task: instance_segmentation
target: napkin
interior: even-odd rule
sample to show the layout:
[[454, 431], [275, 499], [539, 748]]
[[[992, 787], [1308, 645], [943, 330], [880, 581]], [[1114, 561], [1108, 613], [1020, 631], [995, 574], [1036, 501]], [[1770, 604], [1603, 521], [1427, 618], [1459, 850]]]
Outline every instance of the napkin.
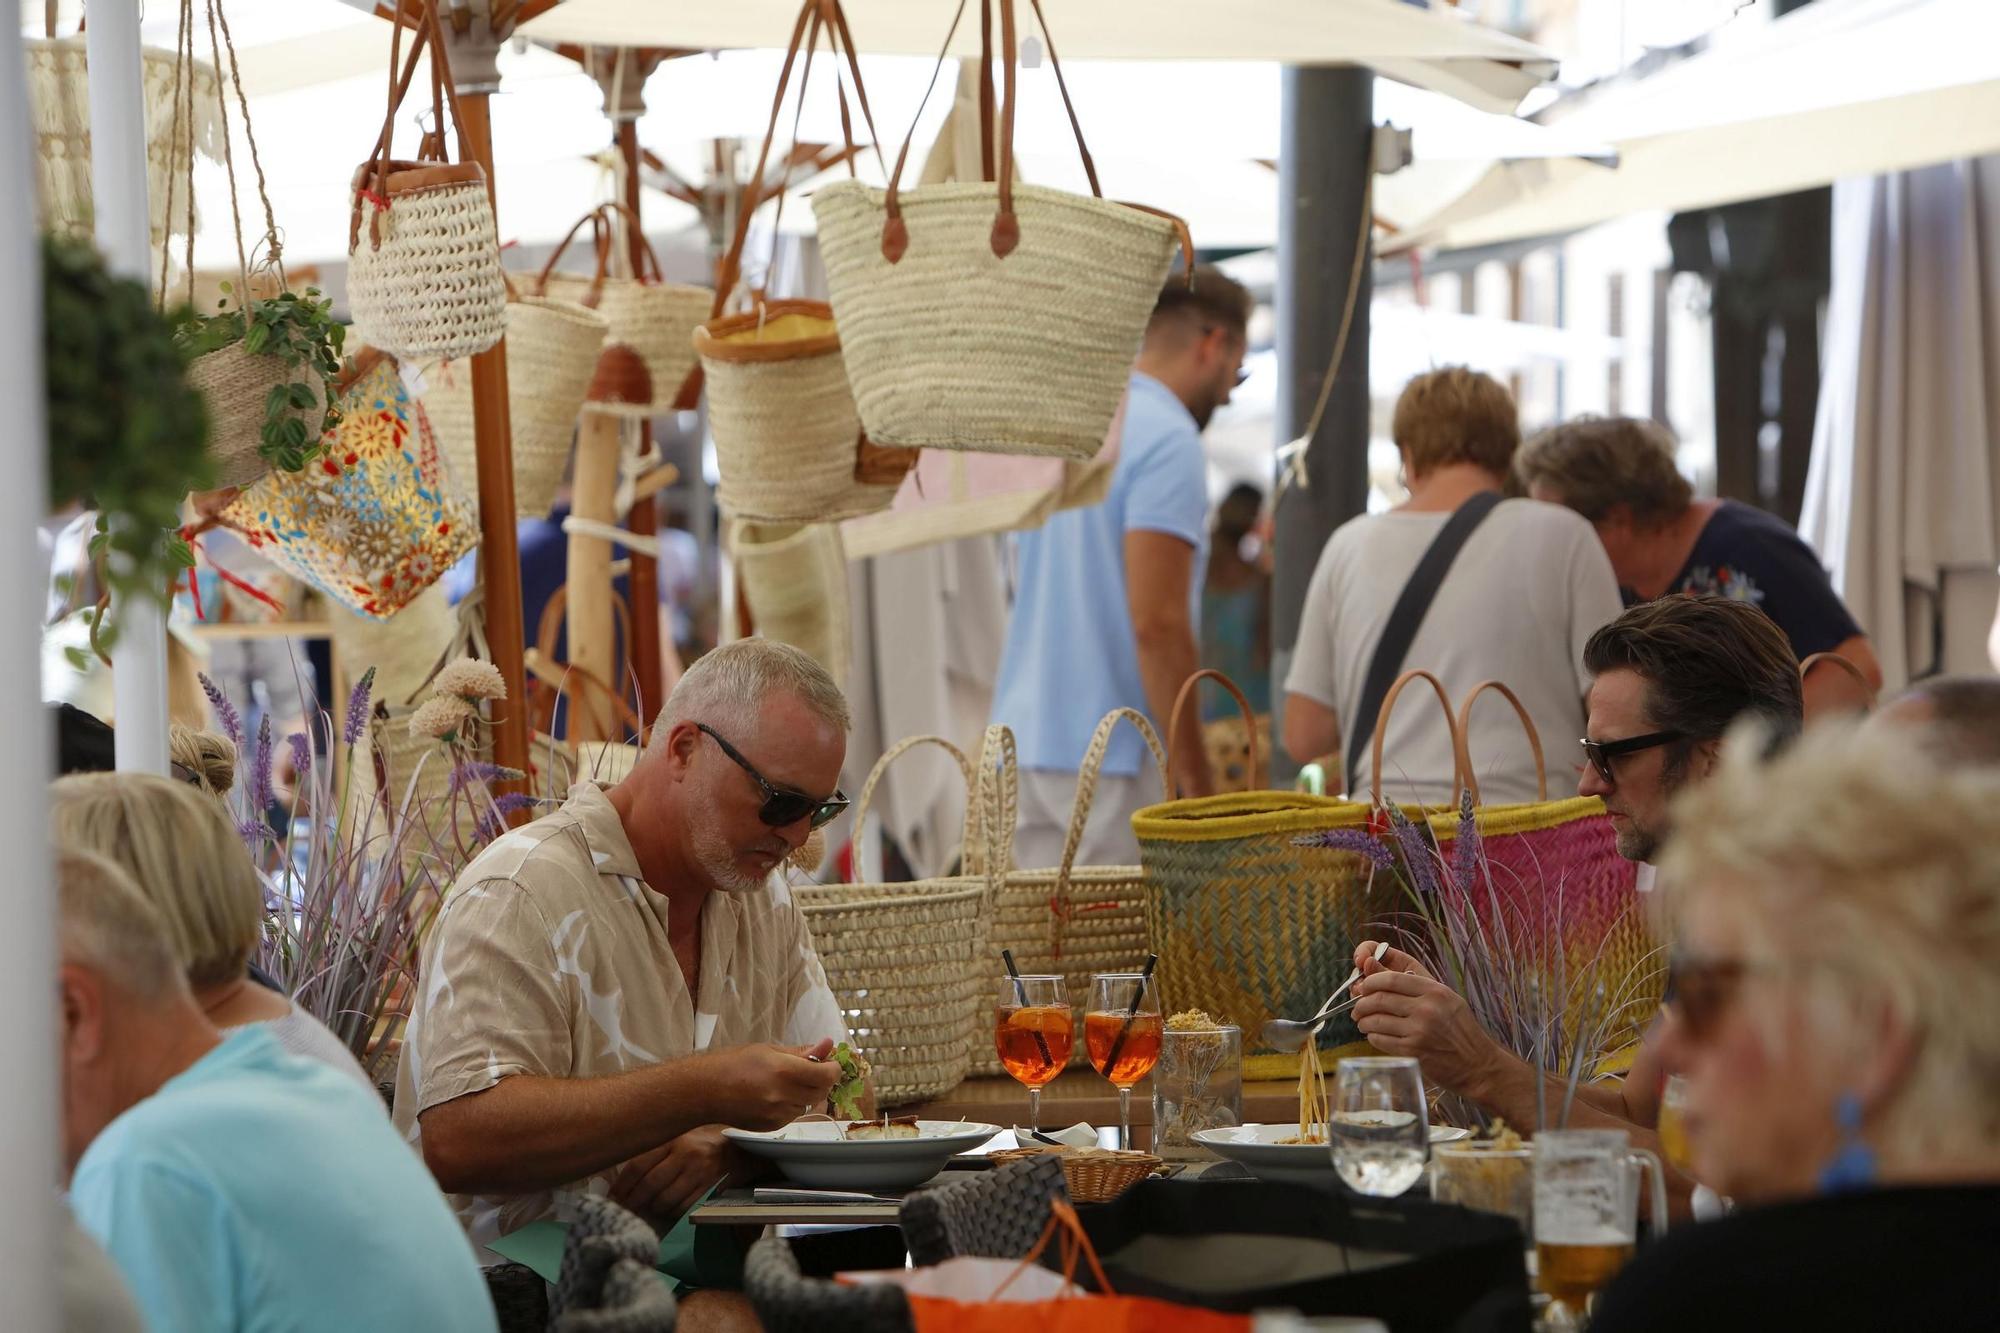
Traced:
[[[1100, 1145], [1099, 1131], [1088, 1124], [1080, 1122], [1066, 1129], [1042, 1132], [1068, 1146], [1075, 1148], [1093, 1148]], [[1049, 1146], [1034, 1138], [1030, 1130], [1016, 1126], [1014, 1133], [1017, 1144], [1022, 1147]]]

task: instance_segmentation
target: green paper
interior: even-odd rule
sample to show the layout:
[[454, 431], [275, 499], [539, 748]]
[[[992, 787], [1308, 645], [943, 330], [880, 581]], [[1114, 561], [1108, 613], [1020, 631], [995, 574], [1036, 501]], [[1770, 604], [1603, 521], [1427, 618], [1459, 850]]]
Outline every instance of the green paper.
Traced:
[[[667, 1232], [660, 1243], [655, 1266], [677, 1290], [683, 1287], [741, 1289], [742, 1255], [726, 1228], [696, 1227], [690, 1219], [693, 1211], [709, 1201], [719, 1187], [712, 1187]], [[558, 1282], [570, 1223], [541, 1219], [492, 1242], [488, 1248], [511, 1261], [525, 1265], [550, 1284]]]

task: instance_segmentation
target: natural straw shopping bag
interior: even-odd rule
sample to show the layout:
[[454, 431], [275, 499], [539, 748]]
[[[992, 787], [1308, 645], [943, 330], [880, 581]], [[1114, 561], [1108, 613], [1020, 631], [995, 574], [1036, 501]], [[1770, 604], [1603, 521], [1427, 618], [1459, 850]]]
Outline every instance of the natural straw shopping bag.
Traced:
[[[740, 517], [772, 521], [834, 521], [874, 512], [888, 506], [918, 455], [915, 450], [876, 447], [865, 438], [853, 398], [830, 305], [817, 301], [765, 299], [755, 292], [749, 310], [726, 316], [722, 313], [740, 276], [743, 251], [793, 68], [802, 43], [805, 51], [798, 102], [803, 107], [818, 36], [824, 29], [833, 52], [836, 85], [840, 82], [839, 59], [848, 26], [836, 0], [805, 0], [781, 71], [765, 140], [722, 267], [710, 319], [693, 334], [701, 359], [720, 476], [717, 492], [722, 508]], [[845, 48], [859, 101], [873, 138], [874, 128], [851, 44]], [[851, 173], [857, 152], [850, 135], [845, 156]], [[781, 216], [785, 190], [781, 181], [776, 198]], [[842, 88], [843, 127], [849, 123]]]
[[[593, 403], [593, 410], [642, 420], [675, 409], [696, 365], [691, 333], [711, 309], [712, 292], [706, 288], [666, 282], [657, 256], [643, 236], [637, 216], [623, 204], [606, 203], [590, 211], [574, 225], [530, 284], [535, 295], [556, 297], [600, 312], [610, 324], [606, 344], [627, 346], [643, 361], [650, 381], [650, 393], [641, 400]], [[593, 274], [556, 273], [555, 266], [585, 224], [592, 226], [595, 255]], [[637, 274], [629, 278], [611, 273], [620, 222], [639, 237]]]
[[[999, 0], [1005, 90], [995, 179], [901, 189], [907, 139], [885, 192], [850, 180], [822, 188], [813, 197], [830, 295], [862, 424], [875, 444], [1044, 455], [1084, 460], [1096, 454], [1119, 403], [1178, 238], [1190, 247], [1179, 219], [1104, 200], [1072, 107], [1070, 119], [1093, 191], [1090, 198], [1014, 181], [1017, 59], [1014, 0]], [[1052, 42], [1047, 52], [1070, 105]], [[982, 25], [982, 50], [990, 55], [990, 32]]]
[[476, 518], [447, 485], [442, 461], [420, 407], [410, 396], [393, 360], [377, 349], [363, 349], [351, 362], [337, 387], [342, 420], [323, 439], [322, 452], [303, 473], [271, 473], [236, 496], [223, 511], [222, 521], [278, 566], [362, 616], [385, 620], [434, 583], [476, 543]]
[[[353, 173], [347, 287], [349, 306], [359, 335], [401, 360], [421, 362], [467, 357], [493, 348], [506, 332], [506, 302], [493, 209], [483, 168], [476, 162], [449, 163], [443, 152], [444, 103], [449, 100], [456, 124], [464, 124], [437, 13], [439, 0], [423, 0], [422, 16], [399, 81], [397, 71], [403, 26], [392, 24], [389, 104], [373, 154]], [[418, 54], [429, 46], [434, 133], [426, 136], [416, 161], [390, 158], [396, 114], [413, 78]]]
[[[604, 315], [568, 301], [516, 295], [510, 283], [507, 311], [508, 392], [517, 517], [542, 518], [552, 508], [568, 464], [578, 417], [609, 328]], [[423, 403], [460, 495], [469, 501], [477, 501], [477, 465], [470, 362], [451, 360], [427, 372]]]
[[[801, 885], [793, 889], [853, 1042], [870, 1060], [877, 1103], [888, 1107], [935, 1097], [960, 1084], [968, 1071], [986, 984], [991, 887], [986, 875], [970, 869], [965, 873], [898, 884]], [[855, 807], [854, 830], [861, 831], [878, 782], [893, 761], [919, 744], [940, 746], [954, 758], [967, 788], [966, 841], [969, 849], [981, 840], [977, 779], [963, 753], [940, 737], [916, 737], [897, 744], [874, 765]]]
[[739, 577], [744, 601], [761, 636], [795, 646], [814, 658], [844, 687], [852, 671], [853, 629], [846, 562], [838, 527], [830, 524], [755, 523], [738, 519], [729, 525], [729, 553]]
[[[1271, 1018], [1310, 1016], [1351, 967], [1353, 950], [1369, 923], [1397, 904], [1395, 883], [1357, 849], [1297, 846], [1299, 835], [1337, 829], [1365, 830], [1371, 813], [1366, 805], [1292, 792], [1253, 792], [1171, 801], [1141, 810], [1132, 818], [1144, 869], [1146, 916], [1151, 949], [1160, 955], [1158, 974], [1164, 999], [1176, 1009], [1201, 1008], [1255, 1034]], [[1250, 710], [1237, 689], [1217, 672], [1203, 672], [1186, 682], [1174, 707], [1172, 726], [1180, 726], [1202, 678], [1218, 680], [1234, 694], [1247, 717]], [[1330, 1022], [1321, 1034], [1321, 1046], [1348, 1044], [1358, 1036], [1349, 1019]]]
[[[1460, 859], [1453, 850], [1468, 827], [1465, 814], [1438, 813], [1429, 822], [1443, 862], [1474, 881], [1462, 886], [1489, 942], [1502, 940], [1514, 966], [1529, 968], [1542, 994], [1563, 997], [1565, 1034], [1574, 1034], [1597, 1010], [1603, 1024], [1596, 1055], [1609, 1055], [1635, 1043], [1662, 998], [1665, 960], [1649, 930], [1638, 887], [1636, 864], [1620, 856], [1609, 816], [1598, 798], [1548, 799], [1543, 747], [1530, 715], [1511, 688], [1490, 680], [1468, 692], [1458, 712], [1460, 737], [1467, 735], [1474, 705], [1489, 691], [1511, 704], [1526, 731], [1536, 764], [1540, 799], [1533, 803], [1471, 807], [1470, 826], [1477, 830], [1479, 854]], [[1595, 991], [1600, 982], [1605, 990], [1601, 1003]]]
[[[1076, 862], [1110, 739], [1121, 722], [1138, 730], [1166, 786], [1167, 758], [1149, 721], [1135, 710], [1120, 708], [1106, 715], [1097, 727], [1080, 768], [1074, 805], [1060, 864], [1054, 868], [1018, 869], [1012, 865], [1012, 844], [1017, 815], [1013, 798], [1013, 736], [1001, 727], [991, 732], [981, 772], [995, 798], [986, 804], [996, 886], [992, 949], [1009, 948], [1024, 972], [1063, 975], [1073, 996], [1086, 994], [1093, 974], [1139, 971], [1149, 950], [1142, 866], [1078, 866]], [[990, 1048], [975, 1051], [976, 1072], [1001, 1072]], [[1072, 1063], [1084, 1063], [1085, 1053], [1079, 1046]]]

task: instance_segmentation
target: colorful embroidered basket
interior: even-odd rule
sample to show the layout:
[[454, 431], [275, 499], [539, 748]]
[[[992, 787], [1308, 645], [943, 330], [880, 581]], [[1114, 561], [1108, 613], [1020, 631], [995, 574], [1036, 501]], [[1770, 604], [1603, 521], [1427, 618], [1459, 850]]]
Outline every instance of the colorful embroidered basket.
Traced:
[[223, 522], [284, 570], [362, 616], [386, 620], [441, 577], [476, 541], [475, 515], [455, 496], [422, 410], [410, 398], [394, 363], [385, 353], [364, 348], [339, 381], [341, 421], [323, 440], [323, 454], [301, 473], [273, 473], [241, 493], [223, 512]]

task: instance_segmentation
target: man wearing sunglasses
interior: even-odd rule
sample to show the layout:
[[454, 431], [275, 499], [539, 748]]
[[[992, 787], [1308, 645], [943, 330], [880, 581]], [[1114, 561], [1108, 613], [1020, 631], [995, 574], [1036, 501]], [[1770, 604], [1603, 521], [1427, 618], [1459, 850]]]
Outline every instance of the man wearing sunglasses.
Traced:
[[[1601, 797], [1610, 813], [1621, 855], [1641, 863], [1642, 887], [1650, 884], [1651, 862], [1669, 834], [1668, 807], [1680, 792], [1716, 769], [1722, 737], [1740, 717], [1762, 718], [1775, 745], [1797, 736], [1804, 716], [1798, 664], [1783, 633], [1752, 604], [1713, 596], [1674, 596], [1635, 606], [1592, 636], [1585, 648], [1584, 665], [1593, 678], [1579, 795]], [[1377, 963], [1372, 941], [1356, 949], [1356, 964], [1364, 973], [1353, 1015], [1362, 1035], [1387, 1054], [1420, 1058], [1427, 1081], [1459, 1093], [1518, 1126], [1536, 1122], [1535, 1071], [1483, 1032], [1464, 1000], [1403, 951], [1393, 949]], [[1631, 1076], [1620, 1083], [1578, 1086], [1575, 1124], [1650, 1129], [1657, 1122], [1658, 1063], [1649, 1040], [1638, 1054]], [[1556, 1105], [1565, 1091], [1558, 1080], [1547, 1095]]]
[[580, 780], [560, 809], [495, 841], [463, 872], [428, 936], [399, 1073], [394, 1117], [450, 1195], [475, 1244], [484, 1245], [532, 1221], [556, 1216], [560, 1200], [579, 1191], [606, 1193], [652, 1219], [673, 1220], [722, 1180], [741, 1179], [748, 1165], [722, 1135], [723, 1126], [771, 1130], [823, 1105], [840, 1067], [825, 1058], [846, 1030], [800, 912], [774, 873], [848, 803], [836, 787], [845, 753], [848, 707], [833, 679], [802, 651], [756, 638], [721, 647], [689, 667], [661, 712], [650, 743], [624, 781], [608, 788]]

